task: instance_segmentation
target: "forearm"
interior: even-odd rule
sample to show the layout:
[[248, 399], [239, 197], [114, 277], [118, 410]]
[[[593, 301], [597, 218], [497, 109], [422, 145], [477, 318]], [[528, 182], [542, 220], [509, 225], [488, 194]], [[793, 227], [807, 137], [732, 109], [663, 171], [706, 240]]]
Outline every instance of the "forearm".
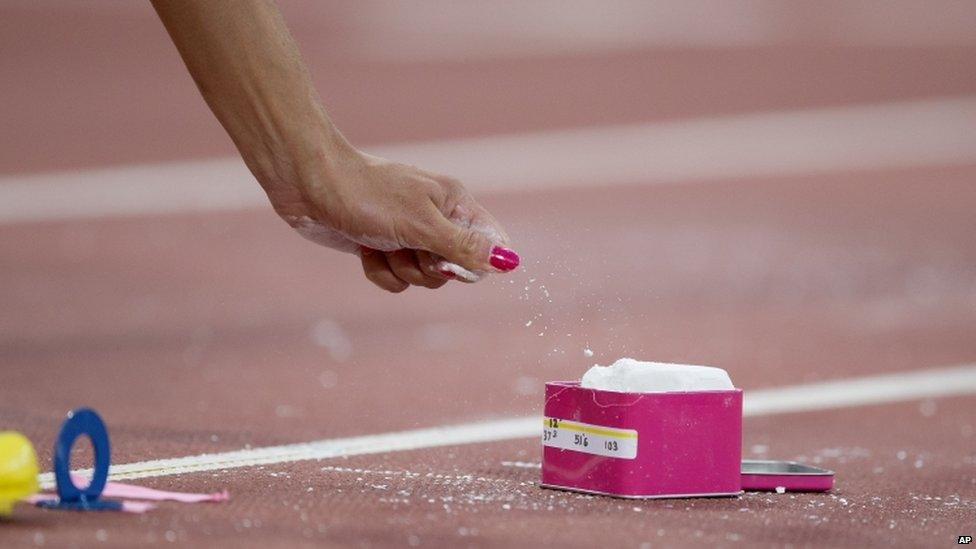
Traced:
[[303, 176], [306, 170], [326, 171], [339, 155], [334, 153], [349, 147], [322, 107], [305, 64], [291, 35], [275, 4], [266, 0], [229, 1], [223, 0], [151, 0], [153, 4], [207, 103], [234, 142], [248, 166], [265, 188], [279, 180]]
[[508, 240], [502, 228], [456, 179], [361, 153], [349, 145], [329, 119], [320, 102], [304, 62], [275, 4], [269, 0], [151, 0], [205, 99], [238, 148], [246, 164], [264, 188], [275, 211], [303, 236], [325, 246], [359, 255], [366, 276], [378, 286], [396, 293], [411, 284], [435, 289], [462, 270], [475, 280], [483, 273], [512, 271], [518, 264], [518, 255], [504, 247]]

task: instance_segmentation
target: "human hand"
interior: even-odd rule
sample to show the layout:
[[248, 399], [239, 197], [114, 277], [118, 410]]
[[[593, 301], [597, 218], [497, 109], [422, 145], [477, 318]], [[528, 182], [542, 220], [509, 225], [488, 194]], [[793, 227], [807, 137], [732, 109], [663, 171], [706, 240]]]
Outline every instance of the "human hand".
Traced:
[[508, 272], [519, 265], [519, 256], [509, 248], [509, 239], [503, 228], [470, 194], [460, 182], [455, 179], [362, 153], [346, 145], [328, 153], [329, 159], [318, 172], [265, 186], [274, 207], [281, 217], [307, 239], [327, 247], [360, 255], [365, 276], [376, 285], [391, 292], [401, 292], [410, 285], [437, 288], [452, 279], [473, 283], [489, 272]]

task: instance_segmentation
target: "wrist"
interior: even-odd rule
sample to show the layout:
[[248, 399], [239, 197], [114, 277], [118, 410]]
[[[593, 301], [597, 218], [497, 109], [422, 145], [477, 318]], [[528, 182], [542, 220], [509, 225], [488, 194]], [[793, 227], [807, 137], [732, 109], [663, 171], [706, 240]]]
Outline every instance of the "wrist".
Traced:
[[296, 166], [294, 184], [307, 199], [326, 214], [343, 201], [345, 194], [343, 184], [354, 180], [353, 174], [362, 171], [364, 164], [364, 159], [361, 153], [345, 140], [338, 130], [329, 135], [324, 135], [311, 144], [308, 155]]
[[290, 145], [287, 152], [281, 156], [276, 155], [276, 177], [280, 183], [297, 191], [311, 204], [315, 206], [320, 214], [330, 217], [337, 211], [341, 211], [342, 205], [353, 190], [348, 185], [358, 180], [357, 175], [363, 172], [368, 161], [364, 155], [349, 143], [331, 123], [317, 129], [310, 127], [308, 133], [302, 138]]
[[298, 187], [302, 183], [323, 175], [329, 176], [340, 171], [342, 166], [349, 163], [358, 153], [332, 124], [324, 114], [325, 112], [299, 115], [283, 113], [257, 128], [247, 128], [238, 135], [232, 135], [241, 155], [255, 176], [264, 187], [284, 184]]
[[276, 211], [284, 217], [316, 216], [309, 207], [314, 204], [318, 210], [317, 215], [325, 214], [325, 208], [339, 202], [342, 194], [338, 184], [357, 168], [362, 155], [347, 141], [323, 113], [299, 116], [284, 116], [265, 125], [275, 131], [251, 131], [244, 123], [241, 133], [230, 132], [245, 163], [267, 194]]

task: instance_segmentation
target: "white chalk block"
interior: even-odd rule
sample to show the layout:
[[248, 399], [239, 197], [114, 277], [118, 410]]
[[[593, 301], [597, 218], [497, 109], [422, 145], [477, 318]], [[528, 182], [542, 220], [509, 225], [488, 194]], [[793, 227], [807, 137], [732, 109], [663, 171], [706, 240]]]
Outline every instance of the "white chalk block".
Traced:
[[595, 365], [584, 374], [581, 381], [581, 387], [614, 392], [676, 392], [722, 390], [730, 390], [734, 388], [730, 378], [725, 370], [713, 367], [640, 361], [629, 358], [621, 358], [609, 366]]

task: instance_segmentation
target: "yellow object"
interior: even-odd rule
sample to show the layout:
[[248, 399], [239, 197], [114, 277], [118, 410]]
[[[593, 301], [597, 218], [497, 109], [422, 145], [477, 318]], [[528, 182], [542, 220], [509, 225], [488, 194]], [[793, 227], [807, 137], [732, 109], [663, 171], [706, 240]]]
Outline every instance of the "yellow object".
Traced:
[[0, 436], [0, 516], [9, 515], [15, 502], [38, 491], [38, 466], [36, 454], [30, 441], [20, 433], [12, 431], [1, 431]]

